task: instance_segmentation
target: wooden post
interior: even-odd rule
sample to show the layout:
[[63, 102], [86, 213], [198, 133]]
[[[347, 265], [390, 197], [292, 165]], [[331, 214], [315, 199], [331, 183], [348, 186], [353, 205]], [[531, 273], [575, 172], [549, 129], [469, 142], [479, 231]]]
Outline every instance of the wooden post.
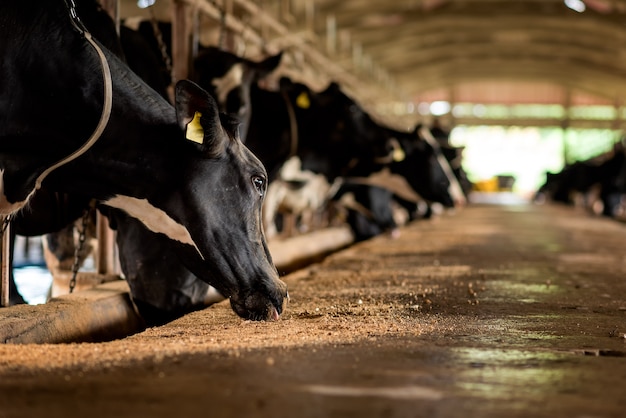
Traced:
[[563, 148], [563, 159], [565, 166], [569, 161], [569, 152], [567, 140], [567, 130], [570, 124], [571, 108], [571, 89], [567, 88], [565, 92], [565, 100], [563, 104], [565, 116], [561, 123], [562, 140]]
[[336, 49], [337, 42], [337, 30], [336, 19], [334, 15], [329, 15], [326, 19], [326, 49], [328, 54], [332, 56], [336, 54], [337, 48]]
[[179, 0], [175, 0], [173, 6], [172, 31], [172, 50], [173, 72], [174, 83], [179, 80], [188, 78], [189, 70], [189, 55], [190, 45], [188, 33], [188, 27], [189, 25], [187, 13], [187, 7], [185, 3]]
[[200, 36], [201, 19], [202, 15], [199, 12], [198, 8], [194, 6], [192, 13], [192, 25], [191, 48], [190, 46], [191, 52], [191, 57], [193, 61], [198, 55], [199, 49], [201, 41]]
[[[9, 279], [11, 266], [10, 259], [10, 246], [11, 242], [10, 237], [10, 223], [6, 223], [6, 227], [2, 233], [1, 248], [0, 259], [1, 263], [0, 280], [0, 307], [9, 307]], [[1, 221], [5, 221], [3, 217]], [[1, 224], [0, 227], [4, 227]]]
[[115, 243], [114, 232], [109, 227], [108, 219], [99, 213], [96, 216], [96, 234], [98, 243], [95, 262], [97, 273], [103, 275], [107, 275], [116, 274], [115, 251]]
[[236, 44], [235, 37], [233, 31], [229, 30], [228, 25], [225, 20], [233, 16], [234, 4], [233, 0], [223, 0], [223, 10], [225, 14], [223, 18], [224, 22], [220, 21], [220, 36], [223, 40], [223, 45], [220, 45], [221, 48], [227, 51], [235, 52]]

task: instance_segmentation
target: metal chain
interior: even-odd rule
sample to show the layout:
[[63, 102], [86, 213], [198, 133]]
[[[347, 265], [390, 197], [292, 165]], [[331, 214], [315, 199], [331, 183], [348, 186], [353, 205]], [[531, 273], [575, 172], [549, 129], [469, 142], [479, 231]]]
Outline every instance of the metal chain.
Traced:
[[75, 246], [74, 255], [74, 260], [72, 268], [72, 277], [69, 283], [69, 294], [73, 293], [77, 281], [77, 277], [78, 271], [80, 267], [80, 252], [83, 250], [86, 239], [86, 232], [87, 226], [91, 212], [93, 208], [90, 204], [90, 207], [86, 209], [83, 214], [82, 221], [82, 230], [79, 231], [78, 245]]
[[[218, 2], [214, 0], [208, 0], [211, 5], [216, 9], [217, 9], [220, 15], [220, 31], [218, 35], [218, 48], [225, 51], [225, 38], [227, 27], [226, 18], [227, 20], [227, 12], [223, 4], [218, 4]], [[224, 3], [223, 1], [220, 3]]]
[[164, 62], [166, 69], [172, 80], [174, 79], [173, 74], [173, 69], [172, 60], [167, 51], [167, 47], [163, 39], [162, 31], [160, 30], [156, 16], [152, 7], [149, 8], [151, 19], [151, 24]]

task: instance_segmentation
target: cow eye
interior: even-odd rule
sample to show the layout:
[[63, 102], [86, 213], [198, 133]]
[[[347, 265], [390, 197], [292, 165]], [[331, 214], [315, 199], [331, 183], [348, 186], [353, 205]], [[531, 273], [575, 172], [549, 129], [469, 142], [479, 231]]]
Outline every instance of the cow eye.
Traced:
[[262, 196], [263, 196], [265, 192], [265, 178], [261, 176], [253, 176], [252, 178], [252, 182], [255, 188], [261, 197]]

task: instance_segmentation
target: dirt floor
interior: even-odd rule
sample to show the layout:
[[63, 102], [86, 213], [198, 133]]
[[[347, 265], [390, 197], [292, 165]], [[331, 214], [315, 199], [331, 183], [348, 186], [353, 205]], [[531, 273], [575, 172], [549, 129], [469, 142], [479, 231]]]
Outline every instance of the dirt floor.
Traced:
[[280, 322], [243, 322], [225, 302], [165, 325], [113, 342], [57, 345], [0, 345], [0, 418], [25, 417], [357, 417], [626, 417], [626, 225], [590, 216], [570, 208], [542, 206], [473, 206], [454, 214], [415, 223], [403, 229], [400, 239], [379, 237], [331, 256], [323, 262], [284, 277], [290, 288], [291, 301]]

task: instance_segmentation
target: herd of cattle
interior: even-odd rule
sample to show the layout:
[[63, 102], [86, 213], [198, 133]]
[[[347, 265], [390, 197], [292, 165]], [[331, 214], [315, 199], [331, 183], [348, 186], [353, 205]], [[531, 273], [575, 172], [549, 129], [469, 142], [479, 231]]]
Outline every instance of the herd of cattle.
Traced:
[[559, 173], [546, 173], [546, 182], [540, 187], [535, 196], [534, 201], [539, 202], [552, 201], [582, 207], [595, 214], [600, 214], [621, 221], [626, 220], [626, 149], [622, 142], [617, 142], [611, 151], [588, 160], [574, 162], [565, 166]]
[[[122, 271], [129, 284], [134, 303], [148, 322], [160, 323], [206, 305], [211, 289], [228, 299], [235, 312], [245, 319], [279, 319], [289, 295], [273, 263], [265, 240], [287, 230], [313, 228], [340, 221], [349, 223], [358, 241], [397, 229], [399, 207], [409, 220], [429, 216], [435, 203], [449, 208], [463, 204], [470, 185], [460, 165], [460, 150], [449, 146], [444, 134], [420, 125], [406, 132], [378, 123], [334, 82], [320, 93], [283, 76], [275, 89], [263, 88], [262, 80], [279, 66], [281, 54], [256, 62], [213, 47], [200, 47], [189, 79], [176, 82], [173, 96], [167, 92], [171, 82], [151, 23], [132, 29], [123, 25], [119, 37], [109, 16], [92, 0], [4, 0], [0, 5], [0, 213], [11, 222], [11, 234], [38, 235], [56, 232], [79, 219], [94, 200], [116, 232]], [[21, 300], [14, 283], [10, 284], [13, 304]], [[169, 43], [168, 25], [160, 24], [162, 38]]]

